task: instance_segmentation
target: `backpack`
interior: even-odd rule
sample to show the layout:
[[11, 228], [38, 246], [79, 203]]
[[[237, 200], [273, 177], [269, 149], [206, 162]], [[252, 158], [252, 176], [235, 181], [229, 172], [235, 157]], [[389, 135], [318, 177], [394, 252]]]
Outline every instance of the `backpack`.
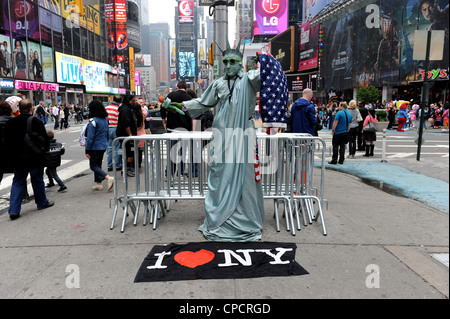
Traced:
[[27, 130], [24, 139], [24, 149], [25, 161], [32, 161], [39, 157], [43, 157], [46, 153], [45, 146], [45, 138], [32, 131], [32, 121], [34, 117], [30, 116], [27, 121]]
[[93, 126], [96, 127], [96, 122], [91, 118], [88, 123], [84, 125], [80, 134], [79, 138], [80, 146], [84, 147], [86, 146], [87, 134], [87, 128], [89, 123], [92, 123]]

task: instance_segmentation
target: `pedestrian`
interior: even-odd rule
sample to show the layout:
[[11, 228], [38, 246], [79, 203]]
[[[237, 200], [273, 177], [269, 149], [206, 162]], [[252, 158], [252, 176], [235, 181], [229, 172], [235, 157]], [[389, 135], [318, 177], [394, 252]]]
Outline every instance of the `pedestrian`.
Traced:
[[411, 128], [415, 129], [418, 128], [418, 113], [419, 105], [415, 104], [414, 104], [409, 114], [411, 122], [412, 122], [411, 127]]
[[0, 183], [1, 183], [4, 173], [12, 173], [12, 169], [10, 167], [7, 154], [6, 145], [6, 134], [5, 130], [6, 124], [10, 119], [14, 118], [12, 115], [12, 111], [11, 107], [9, 103], [5, 101], [0, 101], [0, 159]]
[[[35, 200], [38, 210], [46, 209], [53, 206], [54, 202], [47, 199], [44, 180], [45, 153], [49, 150], [49, 141], [44, 124], [36, 118], [32, 117], [33, 111], [33, 105], [31, 100], [26, 99], [19, 102], [20, 115], [9, 120], [6, 124], [5, 132], [6, 136], [6, 148], [9, 160], [14, 170], [14, 176], [11, 188], [10, 201], [8, 212], [12, 221], [20, 217], [21, 206], [27, 185], [26, 180], [29, 173], [31, 176], [31, 182], [34, 192]], [[31, 123], [31, 130], [35, 135], [39, 143], [36, 140], [36, 145], [42, 151], [31, 156], [27, 156], [28, 150], [25, 146], [24, 140], [27, 133], [29, 120]]]
[[116, 166], [116, 170], [119, 171], [122, 169], [122, 157], [119, 153], [120, 147], [120, 143], [116, 143], [113, 151], [113, 142], [117, 137], [117, 129], [119, 113], [119, 108], [123, 98], [119, 95], [115, 95], [112, 102], [106, 107], [106, 111], [108, 115], [107, 118], [109, 124], [108, 129], [108, 137], [107, 160], [107, 171], [113, 171], [113, 155], [114, 157]]
[[352, 158], [353, 159], [355, 158], [356, 150], [357, 143], [356, 142], [359, 129], [359, 122], [357, 122], [363, 120], [359, 111], [356, 106], [357, 106], [356, 101], [352, 99], [349, 103], [349, 107], [348, 110], [351, 115], [352, 115], [352, 119], [348, 136], [349, 142], [349, 154], [348, 158]]
[[291, 109], [292, 122], [293, 128], [293, 133], [306, 133], [315, 136], [315, 131], [314, 131], [317, 120], [315, 107], [311, 101], [313, 97], [313, 93], [311, 89], [303, 90], [302, 98], [298, 99], [294, 104]]
[[13, 117], [17, 117], [19, 114], [20, 116], [19, 106], [18, 106], [22, 98], [21, 98], [17, 96], [12, 96], [8, 98], [4, 101], [8, 102], [11, 108]]
[[108, 115], [102, 103], [97, 100], [93, 100], [89, 105], [89, 122], [87, 128], [86, 148], [85, 151], [86, 156], [89, 160], [90, 168], [94, 173], [94, 182], [97, 184], [92, 187], [92, 190], [97, 191], [103, 190], [102, 181], [106, 179], [108, 182], [108, 191], [110, 191], [114, 184], [114, 178], [105, 173], [102, 168], [102, 163], [104, 154], [108, 146], [108, 124], [107, 117]]
[[45, 109], [44, 103], [42, 100], [37, 107], [35, 109], [35, 115], [38, 119], [42, 121], [45, 126], [46, 124], [46, 122], [45, 117], [47, 113]]
[[[119, 108], [119, 112], [118, 123], [116, 131], [117, 137], [122, 137], [137, 136], [137, 120], [136, 115], [133, 110], [134, 106], [136, 102], [134, 96], [128, 95], [123, 98], [122, 104]], [[132, 151], [133, 145], [134, 147], [134, 142], [128, 142], [125, 146], [125, 154], [123, 155], [126, 159], [126, 172], [127, 176], [131, 177], [135, 177], [134, 166], [134, 151]], [[122, 148], [122, 142], [121, 145]]]
[[397, 131], [400, 132], [404, 132], [404, 127], [407, 121], [407, 115], [406, 111], [408, 104], [406, 103], [402, 103], [400, 106], [397, 116], [398, 120], [398, 126]]
[[46, 155], [46, 174], [48, 178], [49, 182], [46, 186], [47, 188], [55, 186], [54, 179], [60, 187], [58, 192], [64, 192], [68, 189], [58, 175], [57, 170], [58, 167], [61, 166], [61, 157], [65, 154], [65, 150], [64, 146], [55, 139], [54, 132], [48, 129], [47, 134], [50, 140], [50, 145], [49, 150]]
[[363, 125], [363, 133], [366, 145], [366, 150], [365, 157], [374, 156], [374, 150], [376, 138], [376, 131], [364, 131], [364, 129], [370, 122], [373, 123], [377, 123], [376, 114], [374, 109], [369, 109], [369, 114], [366, 118]]
[[[183, 115], [179, 113], [175, 112], [168, 112], [165, 108], [161, 108], [161, 117], [163, 120], [163, 124], [165, 127], [168, 134], [175, 131], [193, 131], [193, 121], [187, 114]], [[192, 98], [187, 92], [187, 85], [185, 81], [180, 81], [177, 85], [177, 90], [172, 92], [168, 94], [167, 98], [176, 103], [180, 103], [191, 100]], [[184, 169], [184, 162], [182, 158], [179, 162], [179, 166], [178, 173], [181, 177], [185, 174]], [[177, 161], [173, 161], [171, 165], [171, 176], [173, 176], [177, 170]], [[172, 141], [171, 148], [176, 145], [177, 141]], [[180, 154], [183, 154], [183, 147], [179, 147]]]
[[388, 115], [389, 124], [388, 125], [387, 130], [389, 130], [393, 129], [392, 127], [394, 126], [397, 113], [397, 109], [396, 108], [393, 104], [394, 103], [390, 103], [390, 104], [387, 111]]
[[444, 111], [442, 117], [443, 117], [443, 121], [444, 129], [441, 130], [444, 132], [449, 132], [449, 103], [450, 102], [446, 101], [443, 107]]
[[52, 106], [51, 113], [54, 120], [54, 130], [57, 130], [59, 127], [59, 108], [56, 104]]
[[[137, 136], [141, 136], [146, 134], [145, 129], [145, 119], [148, 113], [145, 109], [143, 101], [141, 97], [140, 99], [137, 99], [135, 104], [134, 105], [133, 111], [136, 116], [137, 130]], [[140, 170], [141, 168], [145, 143], [145, 140], [139, 140], [138, 145], [139, 150], [138, 153], [138, 166]]]
[[359, 106], [359, 110], [361, 115], [361, 117], [358, 122], [359, 126], [357, 138], [357, 151], [365, 151], [366, 146], [364, 138], [362, 133], [363, 125], [365, 119], [368, 115], [368, 111], [360, 102]]
[[352, 121], [352, 116], [347, 109], [348, 107], [346, 102], [340, 102], [336, 115], [334, 119], [332, 130], [332, 135], [333, 137], [332, 142], [333, 150], [332, 161], [328, 163], [334, 165], [338, 163], [343, 165], [345, 158], [345, 147], [348, 142], [348, 133], [350, 129]]

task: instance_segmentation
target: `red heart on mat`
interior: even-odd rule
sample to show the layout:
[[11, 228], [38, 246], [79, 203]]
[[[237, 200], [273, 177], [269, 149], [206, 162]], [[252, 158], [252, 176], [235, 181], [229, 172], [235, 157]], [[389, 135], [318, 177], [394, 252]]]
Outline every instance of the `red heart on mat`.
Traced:
[[215, 255], [215, 254], [209, 251], [203, 249], [199, 251], [194, 253], [195, 252], [187, 251], [178, 253], [174, 258], [176, 262], [183, 266], [191, 268], [197, 268], [195, 267], [201, 266], [210, 262], [214, 259]]

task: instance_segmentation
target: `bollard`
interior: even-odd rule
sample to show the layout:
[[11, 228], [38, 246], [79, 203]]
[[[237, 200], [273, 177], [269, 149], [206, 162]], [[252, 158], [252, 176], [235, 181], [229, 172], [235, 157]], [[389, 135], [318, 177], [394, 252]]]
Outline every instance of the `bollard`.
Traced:
[[383, 131], [383, 143], [382, 154], [382, 158], [381, 162], [387, 162], [386, 157], [387, 138], [387, 131], [385, 128]]

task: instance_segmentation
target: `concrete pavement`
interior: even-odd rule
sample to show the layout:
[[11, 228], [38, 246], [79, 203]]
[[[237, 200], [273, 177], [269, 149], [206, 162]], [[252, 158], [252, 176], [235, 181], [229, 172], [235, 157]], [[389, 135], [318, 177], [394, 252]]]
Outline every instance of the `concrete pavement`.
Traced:
[[[112, 210], [109, 204], [113, 193], [91, 191], [93, 175], [86, 166], [86, 172], [66, 182], [69, 192], [61, 194], [52, 189], [47, 196], [56, 202], [54, 207], [38, 212], [33, 202], [23, 205], [22, 217], [14, 221], [10, 220], [6, 211], [0, 212], [0, 298], [54, 298], [199, 299], [315, 299], [330, 298], [335, 299], [352, 298], [375, 299], [435, 299], [449, 298], [449, 268], [435, 258], [431, 254], [449, 252], [448, 184], [439, 184], [447, 198], [447, 207], [442, 207], [434, 203], [445, 199], [438, 197], [426, 202], [410, 194], [430, 189], [437, 183], [437, 179], [407, 169], [399, 162], [380, 168], [378, 158], [371, 161], [348, 161], [337, 170], [326, 165], [325, 196], [329, 204], [324, 212], [328, 236], [322, 236], [320, 224], [306, 226], [293, 237], [284, 227], [283, 219], [281, 232], [276, 232], [271, 201], [265, 202], [266, 218], [263, 233], [263, 241], [296, 243], [298, 247], [296, 259], [310, 274], [306, 276], [226, 280], [207, 280], [134, 284], [133, 280], [143, 260], [154, 245], [205, 241], [198, 229], [204, 218], [203, 201], [180, 201], [171, 205], [171, 211], [159, 221], [158, 229], [153, 230], [151, 225], [143, 226], [141, 218], [137, 226], [133, 226], [132, 218], [128, 218], [125, 233], [120, 232], [121, 213], [114, 229], [110, 230]], [[396, 179], [400, 171], [409, 183], [397, 184], [406, 192], [386, 191], [368, 184], [361, 172], [373, 171], [377, 172], [368, 177], [380, 182], [388, 178]], [[79, 274], [79, 288], [70, 281], [74, 273]], [[408, 189], [414, 182], [421, 187]], [[369, 284], [373, 277], [378, 285]]]

